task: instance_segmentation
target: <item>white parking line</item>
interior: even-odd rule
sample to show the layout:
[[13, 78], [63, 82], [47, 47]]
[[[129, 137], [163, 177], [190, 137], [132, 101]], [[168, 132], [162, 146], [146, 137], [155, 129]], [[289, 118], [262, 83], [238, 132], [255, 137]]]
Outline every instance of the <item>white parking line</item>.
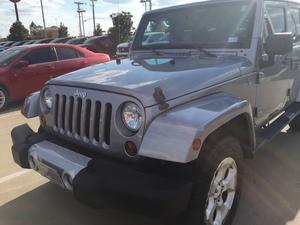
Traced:
[[7, 182], [15, 178], [23, 175], [27, 173], [31, 172], [31, 170], [23, 170], [18, 172], [17, 172], [10, 175], [6, 176], [2, 178], [0, 178], [0, 184]]
[[14, 116], [20, 115], [19, 111], [18, 113], [5, 114], [5, 115], [0, 116], [0, 119], [9, 117]]

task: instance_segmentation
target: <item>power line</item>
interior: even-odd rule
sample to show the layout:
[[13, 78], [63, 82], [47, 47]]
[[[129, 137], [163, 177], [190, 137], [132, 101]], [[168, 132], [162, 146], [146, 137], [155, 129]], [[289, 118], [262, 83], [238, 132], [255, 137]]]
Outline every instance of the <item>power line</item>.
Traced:
[[79, 2], [75, 2], [73, 3], [77, 5], [77, 10], [79, 21], [79, 36], [82, 36], [81, 21], [81, 12], [82, 8], [81, 10], [81, 5], [85, 5], [83, 4], [85, 3], [81, 2], [77, 1]]

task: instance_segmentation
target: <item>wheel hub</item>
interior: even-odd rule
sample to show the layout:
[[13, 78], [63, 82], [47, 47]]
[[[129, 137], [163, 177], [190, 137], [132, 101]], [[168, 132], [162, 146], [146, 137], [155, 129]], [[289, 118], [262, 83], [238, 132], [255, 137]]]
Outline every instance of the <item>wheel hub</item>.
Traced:
[[237, 183], [237, 166], [233, 158], [225, 158], [220, 164], [215, 172], [211, 183], [210, 188], [208, 195], [206, 209], [206, 225], [222, 225], [224, 222], [232, 207], [234, 200], [236, 191]]

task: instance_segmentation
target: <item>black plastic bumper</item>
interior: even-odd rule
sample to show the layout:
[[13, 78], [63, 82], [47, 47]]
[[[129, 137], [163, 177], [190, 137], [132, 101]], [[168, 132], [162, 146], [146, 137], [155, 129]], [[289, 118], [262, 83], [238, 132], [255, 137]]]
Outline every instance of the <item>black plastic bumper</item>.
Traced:
[[16, 163], [23, 168], [25, 168], [29, 169], [30, 167], [28, 161], [28, 151], [31, 146], [35, 144], [40, 142], [45, 139], [45, 137], [39, 134], [35, 133], [34, 132], [27, 124], [24, 124], [14, 128], [11, 133], [12, 141], [13, 142], [12, 151], [13, 158], [15, 162]]
[[[73, 191], [76, 198], [80, 201], [97, 208], [102, 207], [118, 208], [154, 215], [172, 215], [180, 212], [187, 208], [192, 190], [193, 184], [189, 182], [176, 179], [161, 177], [156, 174], [145, 173], [137, 170], [125, 164], [119, 162], [115, 162], [107, 159], [98, 158], [90, 161], [89, 165], [78, 173], [73, 180]], [[31, 146], [47, 139], [44, 135], [34, 133], [28, 125], [23, 125], [13, 129], [12, 134], [13, 143], [12, 152], [15, 162], [24, 168], [29, 168], [28, 157], [28, 151]]]

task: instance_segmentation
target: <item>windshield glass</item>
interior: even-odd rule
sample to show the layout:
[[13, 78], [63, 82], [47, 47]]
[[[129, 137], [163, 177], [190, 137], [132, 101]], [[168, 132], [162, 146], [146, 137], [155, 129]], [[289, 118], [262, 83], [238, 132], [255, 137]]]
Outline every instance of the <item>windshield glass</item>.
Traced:
[[6, 50], [1, 53], [0, 54], [0, 67], [4, 67], [11, 63], [15, 58], [16, 57], [22, 52], [25, 51], [25, 48], [13, 48]]
[[145, 49], [192, 48], [197, 48], [201, 47], [208, 48], [250, 48], [253, 28], [255, 15], [255, 4], [251, 2], [242, 1], [244, 2], [217, 3], [211, 4], [195, 5], [183, 8], [162, 12], [158, 12], [145, 15], [142, 20], [138, 33], [134, 49]]

